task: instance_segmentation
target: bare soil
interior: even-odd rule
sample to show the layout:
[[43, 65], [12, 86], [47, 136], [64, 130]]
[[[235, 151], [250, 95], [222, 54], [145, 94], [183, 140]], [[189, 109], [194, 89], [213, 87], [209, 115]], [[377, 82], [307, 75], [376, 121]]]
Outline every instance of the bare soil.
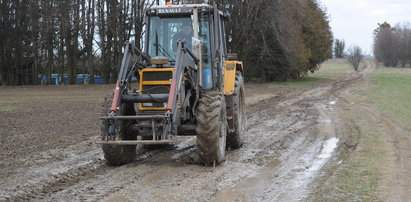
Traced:
[[[7, 200], [11, 201], [28, 200], [57, 201], [99, 200], [112, 201], [242, 201], [292, 201], [308, 199], [316, 185], [316, 180], [324, 175], [323, 169], [337, 165], [339, 153], [343, 151], [349, 141], [344, 120], [338, 114], [339, 102], [346, 102], [341, 94], [359, 80], [366, 77], [366, 72], [362, 74], [353, 73], [335, 77], [310, 86], [296, 87], [283, 86], [276, 84], [246, 84], [247, 122], [245, 144], [238, 150], [228, 151], [226, 161], [219, 167], [205, 167], [197, 164], [196, 157], [195, 137], [180, 137], [176, 142], [175, 147], [149, 151], [142, 148], [137, 148], [138, 156], [133, 163], [119, 167], [110, 167], [106, 165], [99, 145], [93, 143], [99, 139], [99, 117], [104, 96], [112, 92], [113, 86], [65, 86], [19, 87], [0, 88], [0, 105], [6, 106], [0, 114], [0, 201]], [[403, 152], [404, 162], [408, 154]]]

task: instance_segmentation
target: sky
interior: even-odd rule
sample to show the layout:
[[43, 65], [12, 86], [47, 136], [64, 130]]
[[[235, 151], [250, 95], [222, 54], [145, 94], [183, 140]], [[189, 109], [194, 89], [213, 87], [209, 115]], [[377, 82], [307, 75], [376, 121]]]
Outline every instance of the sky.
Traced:
[[335, 38], [340, 39], [344, 39], [347, 47], [354, 45], [359, 45], [366, 54], [372, 54], [373, 48], [372, 49], [373, 39], [373, 30], [378, 27], [378, 23], [387, 22], [394, 26], [398, 23], [402, 23], [411, 22], [411, 0], [319, 0], [319, 2], [323, 4], [330, 18], [330, 24]]

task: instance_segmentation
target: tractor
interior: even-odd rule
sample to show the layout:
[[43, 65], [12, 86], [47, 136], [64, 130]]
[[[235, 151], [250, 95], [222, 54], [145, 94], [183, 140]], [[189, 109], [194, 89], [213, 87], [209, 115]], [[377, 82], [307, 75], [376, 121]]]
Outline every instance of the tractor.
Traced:
[[133, 161], [136, 157], [136, 145], [142, 145], [149, 148], [158, 145], [169, 145], [175, 143], [176, 136], [196, 136], [196, 140], [198, 159], [201, 164], [208, 166], [221, 164], [225, 159], [225, 152], [227, 148], [237, 149], [242, 146], [245, 129], [245, 103], [243, 77], [243, 63], [236, 60], [236, 53], [227, 53], [226, 39], [224, 21], [229, 19], [229, 14], [218, 9], [216, 5], [212, 6], [204, 4], [190, 4], [186, 5], [175, 5], [153, 6], [146, 11], [145, 20], [145, 32], [142, 42], [142, 49], [136, 47], [134, 43], [126, 42], [124, 48], [124, 54], [113, 95], [108, 97], [103, 107], [102, 126], [102, 147], [107, 164], [115, 166], [122, 165]]

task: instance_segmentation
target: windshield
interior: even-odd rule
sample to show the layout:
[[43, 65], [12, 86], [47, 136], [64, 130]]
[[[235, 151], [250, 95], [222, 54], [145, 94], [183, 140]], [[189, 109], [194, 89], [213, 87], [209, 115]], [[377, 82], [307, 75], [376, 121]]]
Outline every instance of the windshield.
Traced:
[[175, 61], [175, 52], [177, 48], [177, 40], [185, 40], [188, 46], [186, 47], [191, 47], [191, 39], [193, 36], [193, 31], [190, 17], [180, 18], [162, 18], [155, 16], [151, 17], [150, 26], [149, 43], [148, 52], [151, 57], [156, 56], [164, 56], [168, 58], [171, 62]]
[[[164, 56], [168, 58], [171, 65], [175, 63], [175, 60], [177, 48], [177, 42], [180, 40], [185, 40], [188, 48], [192, 49], [193, 44], [192, 39], [194, 37], [192, 21], [192, 17], [166, 17], [162, 18], [158, 16], [151, 16], [149, 24], [148, 53], [150, 57], [160, 56]], [[212, 67], [211, 51], [210, 26], [211, 22], [209, 14], [201, 14], [199, 16], [199, 31], [198, 36], [201, 43], [202, 67], [204, 76], [204, 88], [211, 88], [212, 81], [211, 78], [212, 72], [211, 65]]]
[[[148, 53], [150, 57], [159, 56], [166, 56], [172, 64], [175, 60], [176, 53], [177, 47], [177, 42], [184, 39], [188, 48], [192, 49], [192, 37], [194, 36], [193, 31], [192, 21], [191, 17], [167, 18], [161, 18], [157, 16], [150, 17], [149, 41], [148, 48]], [[210, 50], [209, 17], [208, 15], [200, 14], [199, 17], [199, 39], [202, 44], [202, 51], [204, 68], [211, 68], [211, 54]]]

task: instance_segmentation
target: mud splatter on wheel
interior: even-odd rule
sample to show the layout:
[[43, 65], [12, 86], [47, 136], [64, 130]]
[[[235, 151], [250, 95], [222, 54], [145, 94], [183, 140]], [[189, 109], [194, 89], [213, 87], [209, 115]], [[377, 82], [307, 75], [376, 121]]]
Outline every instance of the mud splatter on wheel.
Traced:
[[[104, 156], [106, 160], [108, 165], [119, 166], [133, 161], [136, 157], [136, 145], [115, 145], [103, 144], [102, 148], [104, 153]], [[115, 140], [136, 140], [137, 135], [133, 135], [132, 131], [128, 130], [131, 124], [130, 121], [120, 120], [116, 120], [115, 125], [116, 125], [115, 134], [114, 136]], [[102, 140], [105, 141], [111, 138], [108, 133], [110, 122], [109, 124], [109, 120], [102, 120], [101, 129], [102, 136]], [[102, 115], [107, 117], [107, 111], [110, 107], [112, 102], [112, 96], [107, 96], [104, 101]], [[125, 115], [124, 111], [125, 112], [133, 112], [132, 105], [122, 104], [118, 114]]]
[[226, 114], [225, 101], [224, 96], [218, 93], [205, 93], [201, 96], [196, 112], [197, 125], [196, 129], [197, 137], [197, 148], [198, 146], [197, 152], [199, 159], [200, 163], [204, 164], [208, 166], [219, 164], [225, 160], [226, 138]]

